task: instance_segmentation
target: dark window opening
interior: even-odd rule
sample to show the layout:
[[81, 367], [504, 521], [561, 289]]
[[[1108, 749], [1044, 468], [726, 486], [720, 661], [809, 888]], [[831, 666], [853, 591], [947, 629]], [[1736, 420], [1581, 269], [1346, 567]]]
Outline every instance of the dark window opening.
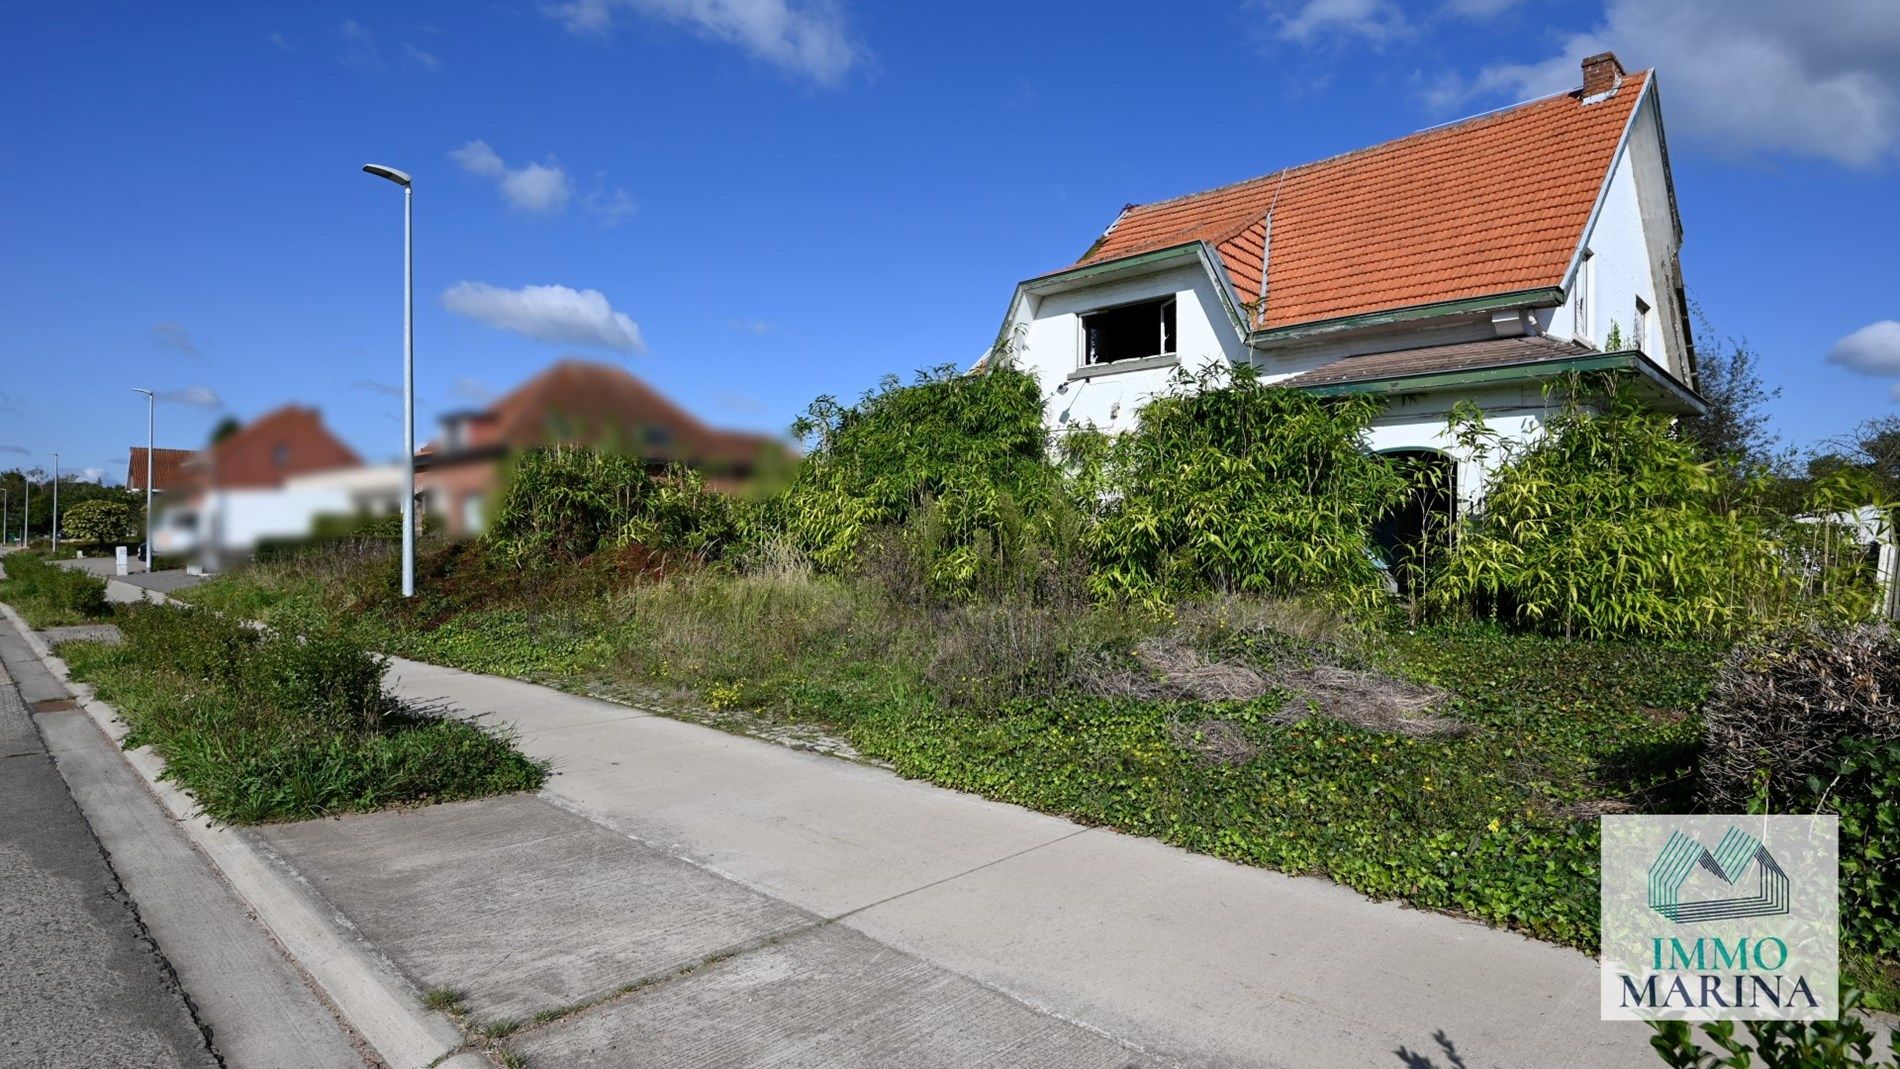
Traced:
[[1175, 354], [1177, 349], [1176, 326], [1176, 300], [1168, 298], [1131, 304], [1084, 315], [1082, 320], [1085, 337], [1085, 364], [1099, 364]]
[[274, 466], [281, 468], [288, 466], [290, 456], [290, 451], [287, 444], [278, 444], [273, 448], [272, 457]]
[[1421, 595], [1426, 580], [1448, 552], [1457, 514], [1455, 463], [1447, 455], [1429, 450], [1405, 450], [1384, 454], [1410, 486], [1405, 497], [1374, 524], [1370, 539], [1387, 573], [1388, 584], [1394, 592], [1410, 600]]

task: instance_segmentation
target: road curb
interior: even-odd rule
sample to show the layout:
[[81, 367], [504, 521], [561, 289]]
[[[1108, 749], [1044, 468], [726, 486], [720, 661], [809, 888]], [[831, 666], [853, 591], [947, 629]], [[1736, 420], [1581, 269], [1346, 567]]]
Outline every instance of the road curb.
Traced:
[[97, 699], [92, 686], [71, 680], [69, 667], [10, 606], [0, 602], [0, 611], [21, 633], [42, 664], [73, 693], [79, 705], [109, 738], [180, 828], [363, 1040], [393, 1069], [493, 1069], [484, 1055], [464, 1049], [469, 1045], [460, 1028], [444, 1016], [427, 1009], [417, 988], [380, 954], [288, 864], [235, 828], [215, 826], [202, 817], [193, 798], [164, 777], [164, 761], [148, 747], [124, 748], [128, 727], [113, 707]]

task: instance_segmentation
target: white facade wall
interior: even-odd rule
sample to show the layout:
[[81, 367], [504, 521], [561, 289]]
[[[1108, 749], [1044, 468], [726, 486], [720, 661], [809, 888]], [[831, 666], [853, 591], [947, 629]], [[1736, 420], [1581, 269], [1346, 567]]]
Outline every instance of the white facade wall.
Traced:
[[[1234, 366], [1246, 362], [1246, 347], [1242, 344], [1204, 268], [1195, 260], [1148, 274], [1069, 291], [1042, 295], [1028, 294], [1013, 316], [1011, 328], [1018, 365], [1038, 376], [1045, 400], [1045, 423], [1057, 432], [1090, 425], [1110, 433], [1134, 427], [1137, 412], [1150, 398], [1165, 391], [1177, 367], [1196, 373], [1212, 365]], [[1177, 366], [1115, 371], [1113, 365], [1101, 366], [1088, 379], [1069, 377], [1085, 366], [1080, 316], [1097, 309], [1172, 295], [1176, 298]]]
[[[1686, 382], [1686, 346], [1674, 314], [1673, 256], [1677, 243], [1663, 157], [1658, 113], [1653, 96], [1635, 114], [1631, 134], [1615, 161], [1595, 221], [1582, 243], [1588, 256], [1577, 264], [1562, 306], [1546, 320], [1545, 328], [1552, 337], [1581, 341], [1606, 352], [1613, 324], [1620, 329], [1624, 348], [1639, 349], [1661, 367]], [[1647, 337], [1635, 337], [1636, 301], [1640, 298], [1650, 309]]]

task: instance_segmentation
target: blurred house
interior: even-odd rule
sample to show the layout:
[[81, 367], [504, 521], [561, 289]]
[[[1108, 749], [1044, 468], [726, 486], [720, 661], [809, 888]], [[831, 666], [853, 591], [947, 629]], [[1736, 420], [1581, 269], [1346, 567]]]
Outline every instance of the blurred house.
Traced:
[[570, 359], [554, 365], [484, 409], [456, 412], [443, 417], [441, 435], [417, 452], [418, 494], [427, 513], [440, 517], [452, 536], [480, 531], [500, 490], [506, 457], [518, 449], [559, 444], [577, 444], [638, 454], [655, 474], [677, 462], [701, 472], [712, 486], [733, 490], [763, 464], [788, 454], [784, 444], [770, 436], [711, 428], [619, 367]]
[[[399, 465], [369, 467], [324, 425], [316, 409], [292, 405], [269, 412], [181, 463], [182, 482], [174, 497], [184, 501], [163, 507], [155, 523], [154, 544], [160, 553], [183, 553], [204, 549], [243, 552], [264, 540], [306, 537], [320, 517], [333, 515], [386, 514], [400, 509], [402, 475]], [[154, 472], [154, 484], [164, 485]]]
[[[160, 494], [188, 489], [190, 476], [184, 465], [196, 454], [188, 449], [156, 448], [151, 450], [150, 464], [153, 490]], [[145, 492], [148, 465], [147, 448], [143, 446], [131, 446], [125, 485], [128, 491]]]

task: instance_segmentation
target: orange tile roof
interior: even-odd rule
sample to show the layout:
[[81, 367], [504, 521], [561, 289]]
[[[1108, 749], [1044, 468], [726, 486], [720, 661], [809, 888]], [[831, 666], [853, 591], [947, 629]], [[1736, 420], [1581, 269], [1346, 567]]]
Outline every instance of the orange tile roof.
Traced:
[[[195, 455], [193, 450], [158, 447], [152, 450], [151, 465], [154, 487], [161, 492], [190, 487], [191, 479], [184, 465]], [[143, 491], [148, 467], [146, 446], [131, 446], [125, 489]]]
[[[637, 449], [653, 460], [677, 460], [691, 465], [751, 468], [766, 451], [783, 451], [783, 445], [769, 436], [710, 427], [622, 368], [569, 358], [561, 361], [514, 389], [483, 412], [466, 414], [468, 439], [463, 449], [501, 448], [515, 449], [566, 442]], [[423, 452], [448, 454], [441, 442], [431, 442]]]
[[1189, 196], [1126, 208], [1110, 230], [1076, 265], [1097, 263], [1200, 240], [1215, 247], [1243, 303], [1259, 300], [1264, 256], [1267, 302], [1252, 327], [1265, 329], [1450, 300], [1561, 285], [1628, 121], [1651, 72], [1628, 74], [1611, 97], [1586, 104], [1575, 90], [1349, 153]]

